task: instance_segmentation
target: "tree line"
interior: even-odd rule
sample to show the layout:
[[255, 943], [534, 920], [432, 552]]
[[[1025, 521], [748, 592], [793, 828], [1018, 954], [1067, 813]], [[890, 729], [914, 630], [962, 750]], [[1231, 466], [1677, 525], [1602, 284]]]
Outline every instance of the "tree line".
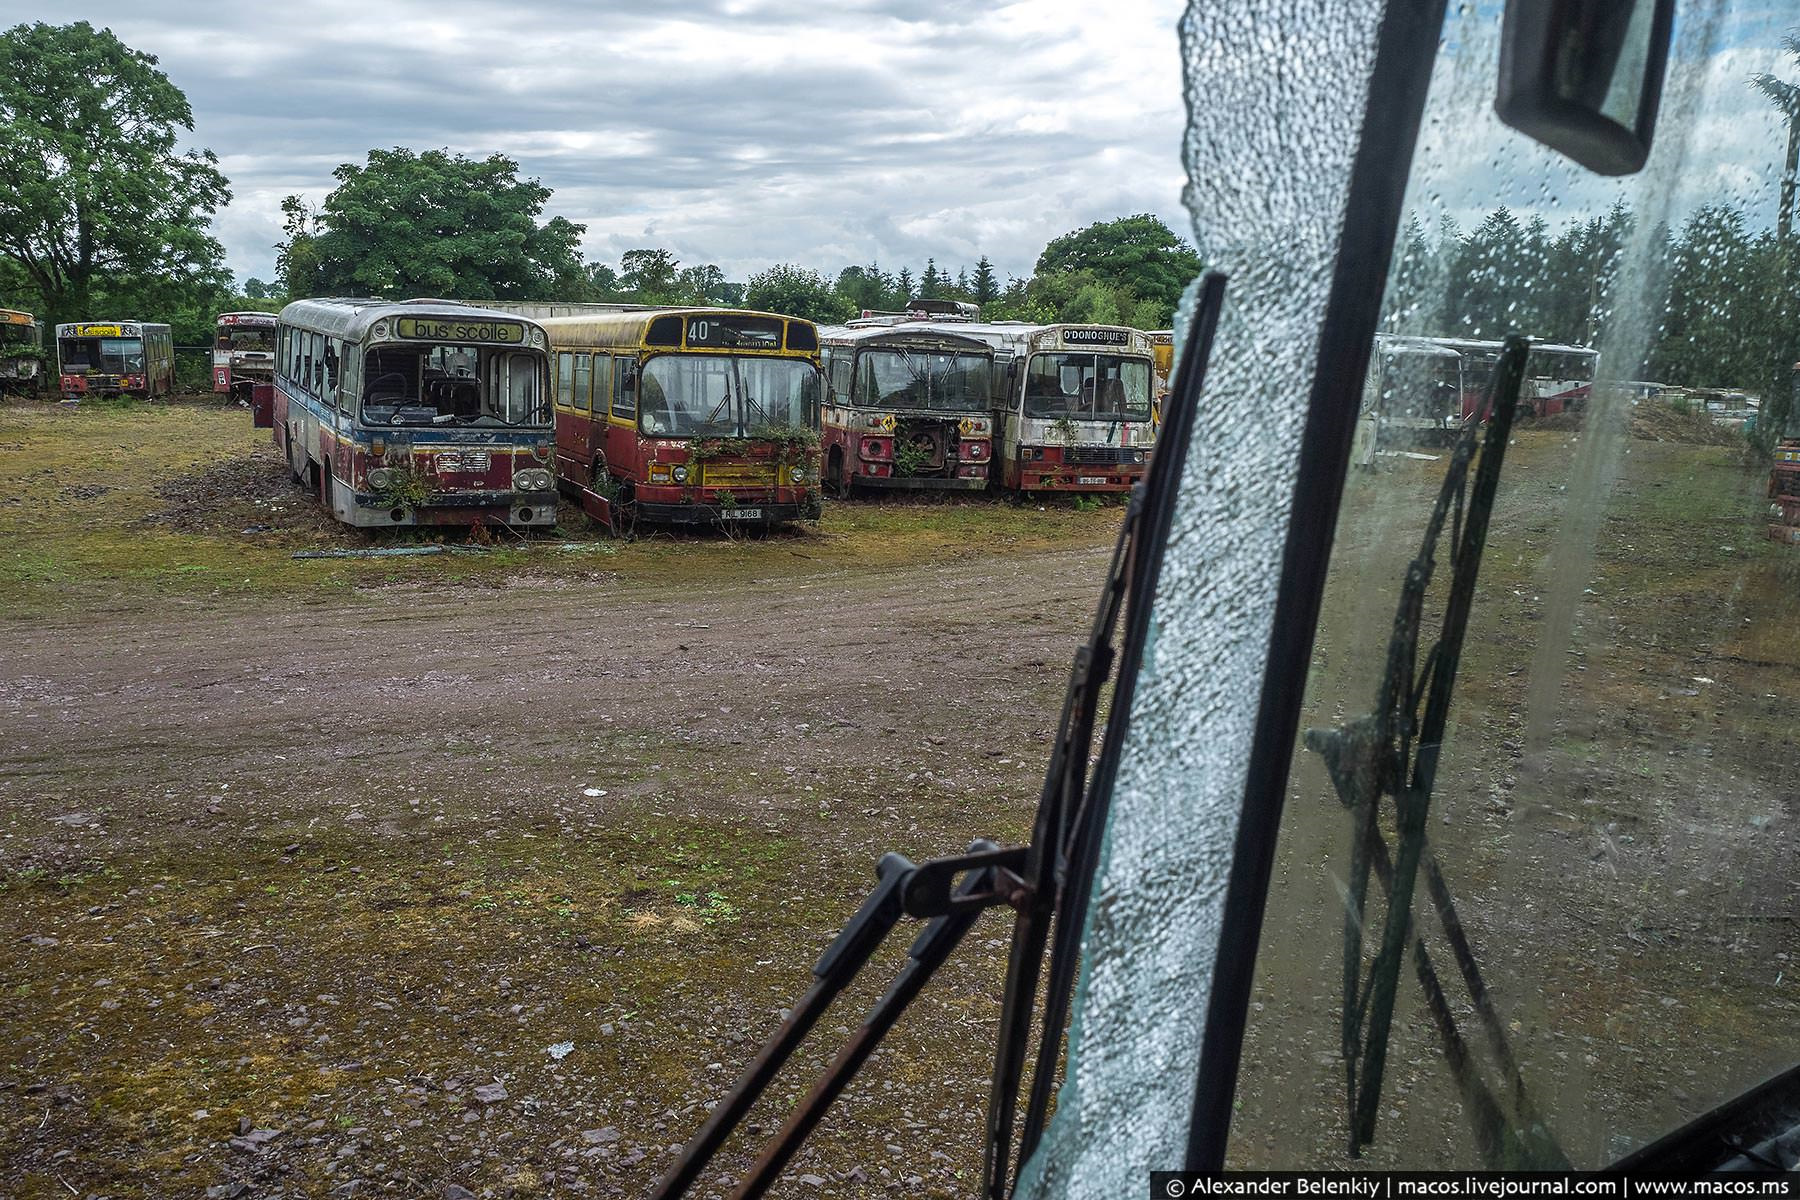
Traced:
[[[585, 261], [579, 248], [584, 226], [543, 212], [553, 193], [503, 154], [474, 159], [445, 150], [379, 149], [334, 171], [336, 186], [316, 208], [295, 195], [285, 199], [275, 278], [235, 288], [210, 222], [232, 193], [213, 153], [176, 147], [194, 123], [189, 102], [148, 55], [124, 45], [111, 32], [80, 23], [18, 25], [0, 34], [0, 164], [43, 164], [43, 171], [0, 172], [0, 304], [36, 311], [45, 323], [132, 314], [173, 324], [178, 342], [208, 342], [214, 313], [231, 308], [277, 308], [287, 299], [325, 294], [741, 305], [835, 323], [865, 310], [900, 310], [914, 296], [977, 302], [989, 318], [1169, 326], [1182, 289], [1201, 269], [1200, 255], [1156, 217], [1144, 213], [1096, 223], [1049, 241], [1027, 277], [1002, 280], [985, 254], [969, 264], [846, 264], [830, 270], [779, 262], [733, 282], [717, 264], [684, 264], [666, 247], [632, 248], [616, 264]], [[1647, 362], [1611, 365], [1620, 375], [1688, 386], [1738, 387], [1785, 399], [1800, 346], [1800, 258], [1794, 234], [1794, 188], [1784, 186], [1777, 229], [1754, 229], [1742, 207], [1702, 205], [1676, 229], [1655, 229], [1647, 278], [1627, 282], [1620, 273], [1638, 218], [1624, 206], [1552, 229], [1545, 220], [1496, 208], [1466, 232], [1447, 218], [1431, 231], [1414, 218], [1400, 237], [1382, 328], [1397, 332], [1494, 338], [1513, 330], [1555, 341], [1593, 345], [1629, 300], [1665, 295]], [[1759, 76], [1757, 88], [1800, 114], [1800, 90]], [[1800, 125], [1791, 125], [1787, 160], [1800, 156]]]

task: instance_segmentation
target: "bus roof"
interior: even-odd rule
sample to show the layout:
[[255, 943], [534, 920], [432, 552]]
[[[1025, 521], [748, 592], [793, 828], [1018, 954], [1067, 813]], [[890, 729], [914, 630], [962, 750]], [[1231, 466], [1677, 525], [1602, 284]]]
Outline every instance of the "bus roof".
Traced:
[[32, 314], [23, 311], [0, 308], [0, 324], [27, 325], [34, 325], [38, 323]]
[[[815, 353], [817, 325], [807, 319], [756, 310], [697, 306], [622, 307], [617, 310], [545, 318], [540, 322], [554, 344], [566, 346], [589, 344], [647, 344], [647, 335], [653, 320], [671, 316], [684, 319], [694, 317], [727, 319], [749, 317], [782, 321], [786, 327], [800, 326], [815, 332], [812, 347], [793, 347], [789, 352]], [[679, 339], [668, 345], [675, 347], [682, 345]], [[784, 347], [790, 338], [783, 336]]]
[[[1478, 351], [1491, 351], [1497, 354], [1504, 343], [1498, 340], [1470, 339], [1449, 337], [1422, 336], [1408, 340], [1426, 341], [1461, 352]], [[1532, 352], [1548, 352], [1598, 356], [1597, 349], [1582, 346], [1533, 341], [1531, 347]], [[1402, 335], [1381, 334], [1383, 338], [1398, 337]]]
[[399, 302], [380, 299], [339, 297], [292, 301], [281, 310], [278, 321], [352, 341], [360, 341], [376, 323], [383, 320], [427, 314], [532, 322], [521, 315], [450, 300], [420, 299]]
[[919, 322], [895, 325], [872, 325], [820, 326], [818, 331], [821, 344], [848, 345], [866, 345], [872, 343], [904, 345], [948, 345], [960, 348], [992, 350], [992, 342], [965, 334], [966, 324], [961, 322], [951, 325]]
[[240, 325], [273, 327], [278, 321], [278, 314], [261, 311], [221, 312], [216, 319], [216, 325]]
[[102, 320], [65, 323], [56, 326], [56, 337], [129, 336], [140, 336], [145, 332], [171, 329], [168, 324], [127, 320]]
[[1447, 345], [1437, 339], [1387, 334], [1377, 334], [1376, 346], [1382, 353], [1390, 355], [1410, 355], [1434, 358], [1460, 360], [1462, 356], [1458, 349]]

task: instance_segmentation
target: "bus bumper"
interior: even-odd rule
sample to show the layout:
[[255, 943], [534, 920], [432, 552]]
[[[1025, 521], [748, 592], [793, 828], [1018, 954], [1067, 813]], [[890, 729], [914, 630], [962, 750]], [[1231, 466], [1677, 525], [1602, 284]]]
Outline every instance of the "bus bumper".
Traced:
[[542, 492], [506, 492], [466, 493], [443, 497], [440, 501], [411, 508], [388, 506], [375, 494], [358, 494], [349, 514], [340, 514], [346, 522], [356, 527], [381, 528], [424, 526], [461, 526], [495, 524], [524, 528], [550, 528], [557, 522], [557, 493], [551, 490]]
[[1126, 493], [1144, 475], [1141, 468], [1130, 471], [1111, 469], [1056, 465], [1048, 470], [1021, 469], [1019, 487], [1021, 491], [1100, 493]]
[[983, 465], [983, 475], [976, 477], [897, 477], [860, 474], [854, 476], [855, 485], [859, 488], [920, 491], [983, 491], [990, 485]]
[[816, 520], [822, 515], [822, 503], [816, 496], [808, 500], [796, 502], [744, 501], [732, 506], [696, 503], [692, 504], [663, 504], [644, 502], [638, 504], [638, 519], [646, 523], [683, 526], [767, 526], [803, 520]]

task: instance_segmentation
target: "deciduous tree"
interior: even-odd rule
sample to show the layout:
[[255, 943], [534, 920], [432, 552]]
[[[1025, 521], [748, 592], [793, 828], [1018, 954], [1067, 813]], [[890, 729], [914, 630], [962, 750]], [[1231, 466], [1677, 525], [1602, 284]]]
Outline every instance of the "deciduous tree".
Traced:
[[222, 246], [208, 231], [211, 216], [231, 195], [211, 151], [176, 148], [179, 137], [194, 126], [187, 97], [157, 67], [157, 58], [125, 46], [113, 33], [79, 22], [68, 25], [20, 24], [0, 35], [0, 165], [0, 255], [17, 265], [44, 300], [46, 323], [97, 315], [90, 310], [98, 292], [152, 279], [162, 286], [226, 290]]
[[334, 173], [340, 184], [325, 200], [318, 215], [322, 230], [314, 236], [322, 290], [346, 294], [404, 297], [551, 299], [584, 279], [577, 243], [584, 227], [557, 216], [541, 223], [538, 219], [551, 192], [537, 180], [518, 178], [518, 163], [498, 153], [478, 161], [442, 149], [414, 153], [412, 149], [371, 150], [364, 165], [343, 164]]

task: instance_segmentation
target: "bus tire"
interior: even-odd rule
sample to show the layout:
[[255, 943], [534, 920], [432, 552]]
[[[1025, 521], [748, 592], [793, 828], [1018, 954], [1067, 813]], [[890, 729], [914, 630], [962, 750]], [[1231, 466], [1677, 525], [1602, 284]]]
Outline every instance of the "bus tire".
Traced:
[[609, 502], [608, 508], [609, 516], [608, 532], [613, 538], [629, 542], [635, 541], [638, 521], [638, 511], [634, 501], [622, 497]]

